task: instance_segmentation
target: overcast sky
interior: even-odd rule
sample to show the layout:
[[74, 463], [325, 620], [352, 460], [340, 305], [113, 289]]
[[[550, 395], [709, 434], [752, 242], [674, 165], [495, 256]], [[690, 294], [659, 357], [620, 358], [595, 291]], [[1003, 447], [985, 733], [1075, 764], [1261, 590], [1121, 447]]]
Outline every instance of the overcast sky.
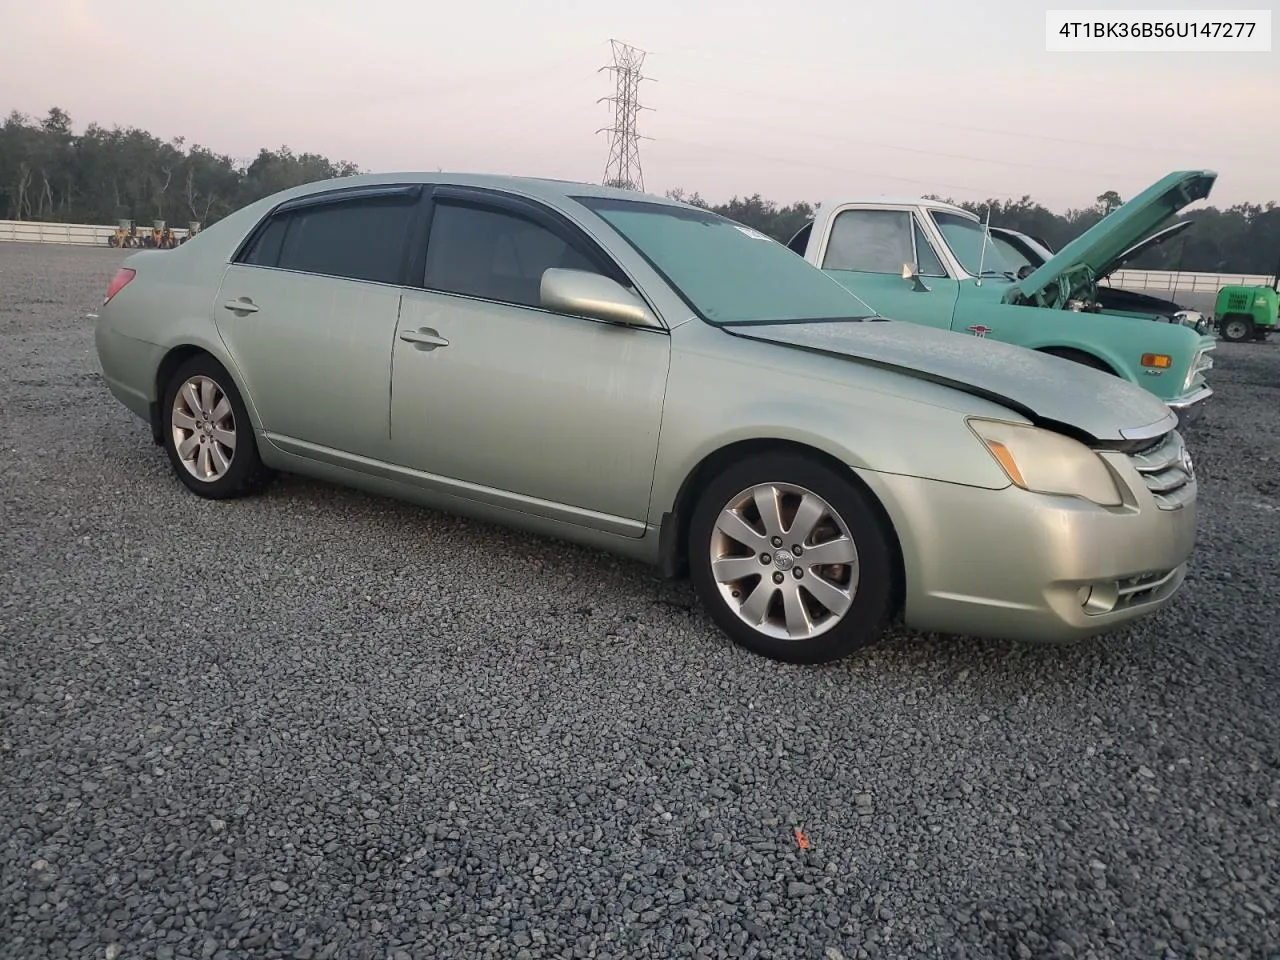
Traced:
[[[262, 145], [318, 152], [377, 171], [439, 168], [600, 181], [608, 154], [609, 104], [596, 101], [611, 94], [610, 37], [647, 50], [640, 130], [645, 189], [658, 194], [678, 185], [714, 201], [756, 192], [781, 203], [849, 193], [950, 195], [960, 200], [1030, 195], [1054, 209], [1085, 205], [1110, 188], [1126, 198], [1171, 169], [1210, 168], [1221, 174], [1209, 203], [1280, 201], [1280, 53], [1068, 54], [1045, 52], [1044, 8], [1073, 6], [1012, 0], [886, 2], [742, 0], [637, 0], [629, 4], [591, 0], [425, 2], [412, 0], [0, 0], [0, 110], [42, 115], [53, 104], [70, 112], [78, 133], [89, 121], [136, 126], [247, 159]], [[1201, 9], [1245, 6], [1196, 0]]]

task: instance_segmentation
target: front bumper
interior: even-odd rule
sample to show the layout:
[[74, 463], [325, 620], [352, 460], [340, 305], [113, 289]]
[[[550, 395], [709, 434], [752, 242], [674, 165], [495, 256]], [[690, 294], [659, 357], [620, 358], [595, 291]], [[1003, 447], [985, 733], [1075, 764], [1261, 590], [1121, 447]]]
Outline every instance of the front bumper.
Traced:
[[915, 478], [858, 471], [888, 511], [902, 546], [906, 583], [904, 618], [908, 626], [919, 630], [1027, 641], [1067, 641], [1106, 632], [1163, 608], [1181, 587], [1196, 538], [1196, 509], [1194, 481], [1180, 491], [1178, 509], [1161, 509], [1141, 477], [1120, 454], [1106, 457], [1130, 488], [1124, 506], [1106, 509], [1074, 498], [1033, 494], [1012, 486], [997, 491]]
[[1190, 393], [1176, 400], [1166, 401], [1166, 405], [1176, 413], [1180, 429], [1198, 421], [1203, 415], [1207, 402], [1215, 392], [1205, 384]]

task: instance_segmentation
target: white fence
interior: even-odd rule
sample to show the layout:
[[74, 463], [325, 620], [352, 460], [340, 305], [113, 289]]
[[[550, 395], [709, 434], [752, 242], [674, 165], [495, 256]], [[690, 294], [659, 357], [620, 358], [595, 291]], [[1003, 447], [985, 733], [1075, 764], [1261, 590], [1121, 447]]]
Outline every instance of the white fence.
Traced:
[[[0, 220], [0, 241], [73, 244], [107, 246], [108, 240], [115, 232], [117, 226]], [[180, 239], [188, 235], [188, 228], [170, 227], [174, 237]], [[139, 223], [136, 228], [139, 237], [151, 233], [151, 225]]]
[[1155, 290], [1173, 293], [1204, 293], [1215, 294], [1224, 285], [1271, 286], [1275, 278], [1268, 275], [1235, 275], [1211, 273], [1131, 270], [1118, 270], [1109, 279], [1110, 286], [1139, 290]]

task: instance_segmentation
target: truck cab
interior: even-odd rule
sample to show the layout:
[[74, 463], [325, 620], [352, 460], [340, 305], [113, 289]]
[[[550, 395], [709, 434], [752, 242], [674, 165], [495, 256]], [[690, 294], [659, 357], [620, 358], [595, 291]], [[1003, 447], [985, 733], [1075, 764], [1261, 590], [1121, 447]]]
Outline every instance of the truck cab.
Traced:
[[998, 340], [1066, 358], [1124, 378], [1152, 392], [1188, 422], [1197, 418], [1213, 392], [1204, 378], [1217, 342], [1185, 313], [1170, 314], [1103, 303], [1098, 284], [1135, 245], [1159, 231], [1184, 206], [1207, 195], [1217, 175], [1210, 170], [1170, 173], [1038, 265], [1008, 263], [983, 222], [974, 213], [944, 202], [920, 198], [844, 198], [819, 202], [814, 219], [789, 240], [788, 247], [832, 276], [884, 317], [941, 328], [965, 335]]

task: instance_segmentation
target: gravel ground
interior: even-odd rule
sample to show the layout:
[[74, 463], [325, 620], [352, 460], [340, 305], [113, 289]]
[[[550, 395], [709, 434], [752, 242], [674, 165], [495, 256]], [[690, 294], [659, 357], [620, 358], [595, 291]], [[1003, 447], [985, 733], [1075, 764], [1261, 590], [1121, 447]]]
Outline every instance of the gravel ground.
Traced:
[[1105, 639], [1052, 649], [904, 633], [856, 659], [818, 668], [783, 666], [737, 651], [692, 604], [690, 589], [604, 556], [290, 477], [259, 498], [219, 506], [184, 493], [143, 426], [109, 396], [96, 371], [90, 312], [123, 253], [0, 243], [0, 480], [4, 487], [0, 556], [0, 958], [748, 957], [1274, 957], [1280, 954], [1280, 658], [1275, 563], [1280, 535], [1280, 343], [1220, 346], [1213, 379], [1220, 396], [1191, 439], [1203, 481], [1201, 541], [1188, 586], [1166, 613]]

